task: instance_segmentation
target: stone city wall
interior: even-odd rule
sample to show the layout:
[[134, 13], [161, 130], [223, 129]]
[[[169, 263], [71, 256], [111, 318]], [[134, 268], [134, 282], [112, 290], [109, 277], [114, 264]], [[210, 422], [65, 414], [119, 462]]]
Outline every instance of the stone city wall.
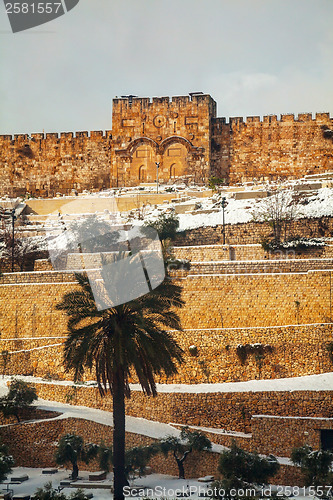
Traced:
[[332, 170], [332, 146], [331, 133], [333, 122], [328, 113], [316, 113], [315, 118], [310, 114], [282, 115], [279, 121], [275, 115], [263, 117], [262, 122], [258, 116], [244, 118], [232, 117], [227, 124], [226, 118], [216, 118], [216, 103], [209, 94], [196, 94], [189, 96], [142, 98], [138, 97], [117, 98], [113, 100], [112, 131], [75, 132], [49, 133], [37, 133], [0, 136], [0, 161], [1, 167], [0, 194], [24, 195], [28, 192], [36, 196], [54, 196], [57, 192], [69, 194], [73, 188], [78, 192], [86, 189], [95, 191], [112, 186], [127, 186], [156, 181], [156, 161], [160, 163], [160, 179], [164, 182], [172, 182], [185, 175], [196, 182], [205, 183], [211, 175], [221, 177], [227, 182], [234, 183], [257, 179], [299, 178], [307, 174], [317, 174]]
[[323, 173], [332, 169], [332, 141], [327, 131], [332, 129], [333, 122], [328, 113], [316, 113], [314, 119], [311, 113], [301, 113], [297, 118], [292, 114], [283, 114], [279, 120], [276, 115], [264, 116], [262, 121], [259, 116], [248, 117], [244, 121], [242, 117], [231, 117], [228, 124], [225, 118], [219, 118], [213, 119], [212, 138], [212, 163], [215, 174], [233, 183], [249, 181], [256, 179], [268, 180], [284, 178], [298, 178], [305, 175]]
[[14, 136], [8, 135], [0, 135], [0, 161], [2, 168], [2, 172], [0, 180], [0, 193], [12, 196], [26, 195], [27, 192], [35, 196], [54, 196], [57, 192], [67, 194], [73, 189], [80, 191], [85, 189], [92, 190], [100, 190], [110, 186], [110, 150], [111, 132], [93, 131], [89, 137], [88, 132], [76, 132], [75, 137], [72, 132], [58, 134], [54, 133], [20, 134]]

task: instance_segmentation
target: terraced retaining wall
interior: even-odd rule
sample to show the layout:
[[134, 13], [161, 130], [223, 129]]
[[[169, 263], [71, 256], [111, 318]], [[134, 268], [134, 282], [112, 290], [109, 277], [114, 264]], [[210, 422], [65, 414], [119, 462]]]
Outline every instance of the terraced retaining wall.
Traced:
[[[270, 379], [315, 374], [332, 371], [333, 367], [328, 348], [332, 340], [332, 325], [298, 325], [282, 327], [262, 327], [231, 329], [186, 330], [182, 332], [171, 332], [184, 351], [184, 364], [179, 367], [179, 373], [167, 379], [162, 375], [156, 379], [164, 383], [185, 383], [189, 384], [231, 382], [255, 379]], [[4, 353], [0, 359], [0, 372], [9, 375], [22, 374], [57, 379], [72, 379], [72, 373], [65, 374], [63, 366], [63, 344], [66, 336], [56, 337], [15, 338], [8, 340], [0, 339], [0, 351]], [[244, 361], [237, 346], [244, 346], [248, 353]], [[252, 348], [248, 344], [265, 346], [263, 353]], [[95, 379], [95, 374], [87, 372], [86, 380]], [[133, 376], [133, 382], [137, 381]]]

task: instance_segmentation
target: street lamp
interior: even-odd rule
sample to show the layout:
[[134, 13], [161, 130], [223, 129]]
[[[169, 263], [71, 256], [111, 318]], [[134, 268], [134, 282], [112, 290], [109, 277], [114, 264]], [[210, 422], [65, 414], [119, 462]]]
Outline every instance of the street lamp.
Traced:
[[227, 202], [225, 197], [222, 198], [222, 204], [221, 202], [222, 207], [223, 217], [223, 245], [225, 245], [225, 207], [227, 206], [228, 202]]
[[156, 179], [157, 195], [158, 193], [158, 176], [160, 164], [160, 162], [155, 162], [156, 166]]
[[14, 255], [15, 235], [15, 223], [16, 217], [15, 212], [15, 208], [11, 209], [13, 210], [6, 210], [2, 209], [0, 215], [1, 216], [5, 219], [9, 219], [11, 216], [12, 222], [12, 246], [11, 265], [11, 271], [14, 272]]

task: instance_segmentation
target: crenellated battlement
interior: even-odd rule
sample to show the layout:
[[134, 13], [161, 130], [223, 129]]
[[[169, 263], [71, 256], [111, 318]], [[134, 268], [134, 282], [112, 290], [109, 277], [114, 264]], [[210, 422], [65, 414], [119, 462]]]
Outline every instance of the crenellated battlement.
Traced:
[[[162, 183], [186, 176], [197, 182], [205, 182], [212, 175], [219, 176], [228, 182], [235, 183], [258, 179], [297, 178], [333, 170], [333, 120], [328, 112], [324, 112], [257, 116], [216, 117], [216, 102], [209, 94], [194, 91], [188, 95], [171, 96], [140, 97], [129, 95], [113, 99], [112, 130], [46, 132], [35, 132], [30, 134], [0, 135], [0, 194], [24, 195], [28, 192], [38, 196], [50, 196], [58, 193], [70, 194], [73, 189], [77, 191], [136, 185], [141, 182], [154, 182], [156, 177], [156, 162], [160, 163], [159, 178]], [[153, 144], [165, 147], [152, 148]]]
[[38, 140], [58, 139], [65, 140], [73, 140], [82, 138], [93, 139], [108, 139], [113, 135], [111, 130], [104, 131], [87, 131], [67, 132], [42, 133], [20, 134], [14, 134], [14, 136], [6, 134], [0, 134], [0, 141], [6, 141], [29, 142], [34, 142]]
[[258, 124], [268, 124], [293, 123], [315, 122], [320, 123], [333, 123], [333, 118], [330, 117], [330, 113], [326, 112], [321, 112], [319, 113], [315, 113], [315, 117], [313, 117], [312, 113], [299, 113], [296, 117], [293, 113], [281, 114], [279, 120], [277, 115], [264, 115], [262, 120], [260, 116], [247, 116], [244, 121], [244, 117], [229, 117], [229, 122], [226, 117], [219, 117], [214, 119], [215, 125]]
[[[189, 106], [192, 110], [198, 106], [209, 106], [213, 107], [217, 105], [209, 94], [194, 93], [186, 96], [175, 96], [171, 97], [167, 96], [147, 98], [148, 97], [141, 97], [129, 96], [113, 99], [113, 117], [117, 116], [119, 114], [135, 114], [135, 112], [141, 112], [145, 111], [151, 113], [156, 111], [161, 112], [162, 108], [166, 111], [170, 110], [174, 111], [179, 108], [180, 110]], [[114, 118], [113, 119], [113, 127], [114, 125]]]

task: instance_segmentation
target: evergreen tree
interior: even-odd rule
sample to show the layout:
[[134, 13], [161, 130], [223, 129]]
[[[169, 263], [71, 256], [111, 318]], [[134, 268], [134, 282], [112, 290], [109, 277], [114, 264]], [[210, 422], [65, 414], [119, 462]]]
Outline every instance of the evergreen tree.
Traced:
[[30, 407], [34, 401], [38, 399], [36, 389], [25, 382], [18, 379], [14, 379], [11, 383], [8, 394], [0, 398], [0, 410], [6, 418], [7, 417], [12, 415], [15, 416], [18, 422], [20, 422], [20, 413]]
[[74, 434], [67, 434], [62, 436], [59, 442], [58, 449], [55, 456], [55, 459], [58, 464], [63, 465], [71, 463], [72, 467], [72, 474], [71, 476], [72, 480], [77, 480], [79, 471], [78, 468], [78, 461], [81, 460], [88, 464], [91, 459], [96, 457], [98, 452], [98, 446], [94, 444], [90, 443], [85, 445], [82, 437]]
[[160, 449], [166, 457], [171, 451], [177, 463], [179, 474], [179, 478], [184, 480], [185, 476], [184, 463], [188, 455], [194, 450], [198, 451], [209, 450], [212, 446], [210, 441], [203, 433], [196, 431], [191, 431], [188, 427], [184, 427], [181, 432], [180, 437], [168, 436], [160, 441], [159, 445]]
[[223, 476], [222, 481], [218, 481], [214, 486], [225, 491], [225, 498], [232, 498], [237, 499], [240, 497], [231, 494], [230, 491], [233, 490], [238, 491], [253, 488], [254, 490], [258, 487], [262, 487], [267, 484], [269, 479], [276, 474], [279, 469], [279, 464], [276, 458], [272, 455], [265, 457], [260, 456], [257, 452], [248, 452], [238, 447], [234, 440], [230, 450], [222, 451], [219, 461], [218, 470]]
[[4, 481], [7, 477], [7, 476], [12, 470], [13, 464], [14, 466], [14, 461], [12, 456], [8, 454], [8, 450], [6, 446], [0, 444], [0, 482]]
[[314, 486], [333, 485], [333, 474], [332, 470], [333, 462], [333, 452], [329, 450], [313, 450], [311, 446], [305, 445], [298, 448], [294, 448], [291, 455], [291, 459], [294, 464], [300, 467], [305, 479], [306, 486]]

